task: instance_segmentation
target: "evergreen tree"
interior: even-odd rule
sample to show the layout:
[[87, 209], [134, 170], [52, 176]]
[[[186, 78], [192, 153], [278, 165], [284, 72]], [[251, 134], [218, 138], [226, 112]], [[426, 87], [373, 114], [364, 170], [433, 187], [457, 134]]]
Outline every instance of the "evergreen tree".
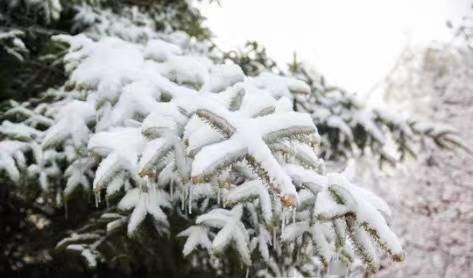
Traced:
[[[332, 95], [323, 81], [297, 67], [285, 76], [255, 43], [247, 45], [259, 54], [252, 58], [244, 53], [222, 53], [210, 42], [208, 29], [201, 27], [202, 16], [186, 1], [9, 1], [1, 3], [1, 19], [7, 24], [0, 37], [3, 71], [8, 72], [17, 64], [19, 73], [2, 76], [2, 95], [10, 97], [14, 92], [22, 102], [9, 101], [3, 105], [0, 148], [1, 209], [6, 216], [1, 232], [8, 243], [3, 247], [2, 272], [20, 275], [111, 274], [125, 275], [216, 276], [259, 276], [316, 275], [348, 271], [353, 262], [361, 260], [370, 272], [379, 268], [379, 248], [396, 260], [402, 260], [403, 252], [399, 240], [389, 226], [390, 209], [382, 199], [350, 181], [345, 175], [326, 168], [323, 158], [337, 162], [353, 155], [353, 149], [373, 151], [384, 158], [384, 137], [393, 136], [403, 152], [413, 134], [433, 137], [437, 142], [462, 143], [450, 132], [432, 132], [433, 128], [418, 128], [415, 123], [391, 118], [363, 107], [342, 91]], [[34, 89], [22, 81], [30, 75]], [[37, 16], [24, 18], [26, 12]], [[43, 72], [34, 66], [47, 67]]]

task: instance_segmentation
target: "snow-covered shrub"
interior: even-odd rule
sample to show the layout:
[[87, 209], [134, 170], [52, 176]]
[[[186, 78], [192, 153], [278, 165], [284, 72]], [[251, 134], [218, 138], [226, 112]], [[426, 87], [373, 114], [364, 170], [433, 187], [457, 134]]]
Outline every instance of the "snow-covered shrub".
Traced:
[[187, 238], [182, 252], [225, 273], [224, 263], [230, 259], [220, 254], [233, 249], [238, 261], [250, 268], [252, 274], [280, 276], [296, 272], [313, 275], [326, 271], [330, 265], [342, 262], [348, 266], [359, 256], [374, 272], [378, 265], [377, 245], [397, 260], [403, 259], [402, 249], [398, 239], [388, 226], [389, 208], [380, 198], [348, 181], [341, 173], [326, 173], [323, 161], [316, 156], [320, 151], [320, 138], [310, 115], [292, 111], [292, 104], [286, 94], [310, 94], [310, 87], [300, 80], [264, 74], [253, 78], [246, 77], [236, 64], [217, 64], [191, 49], [184, 49], [164, 37], [139, 44], [108, 37], [94, 40], [83, 35], [73, 36], [55, 37], [71, 46], [64, 59], [68, 80], [62, 88], [48, 91], [41, 102], [13, 103], [0, 127], [0, 132], [5, 139], [1, 141], [1, 168], [18, 187], [31, 186], [31, 179], [39, 182], [40, 193], [34, 201], [60, 207], [66, 206], [71, 199], [84, 197], [80, 192], [93, 192], [100, 213], [90, 219], [88, 228], [77, 230], [58, 244], [57, 249], [75, 251], [83, 256], [91, 267], [107, 262], [108, 236], [118, 233], [139, 239], [145, 218], [152, 220], [156, 236], [170, 235], [177, 218], [187, 226], [178, 236]]

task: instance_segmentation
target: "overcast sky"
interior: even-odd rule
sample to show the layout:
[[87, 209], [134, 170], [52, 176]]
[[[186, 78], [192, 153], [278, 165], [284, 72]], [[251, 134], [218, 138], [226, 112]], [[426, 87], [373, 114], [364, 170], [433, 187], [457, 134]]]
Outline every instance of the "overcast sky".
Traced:
[[301, 59], [308, 62], [325, 75], [330, 83], [342, 86], [350, 90], [365, 93], [385, 76], [406, 44], [421, 44], [434, 40], [440, 41], [451, 38], [445, 24], [447, 20], [458, 22], [461, 17], [469, 12], [470, 0], [291, 0], [221, 0], [220, 5], [204, 2], [198, 6], [207, 18], [207, 24], [216, 36], [215, 40], [224, 50], [241, 46], [248, 40], [256, 40], [266, 46], [270, 55], [280, 64], [284, 64], [292, 60], [293, 51], [296, 51]]

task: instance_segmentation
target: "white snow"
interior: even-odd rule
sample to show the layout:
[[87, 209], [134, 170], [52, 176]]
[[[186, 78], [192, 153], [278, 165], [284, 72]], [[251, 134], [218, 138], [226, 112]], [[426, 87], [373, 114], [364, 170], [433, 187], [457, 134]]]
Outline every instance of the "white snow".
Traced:
[[[168, 210], [173, 214], [181, 204], [183, 218], [196, 223], [178, 235], [187, 238], [183, 252], [187, 257], [198, 247], [214, 255], [223, 254], [228, 247], [236, 249], [244, 265], [250, 266], [255, 251], [270, 265], [285, 247], [278, 242], [279, 237], [299, 249], [300, 237], [305, 232], [310, 238], [313, 249], [307, 248], [309, 256], [318, 256], [323, 263], [329, 262], [334, 250], [332, 222], [349, 214], [355, 217], [354, 228], [359, 234], [371, 229], [377, 232], [380, 242], [396, 255], [402, 253], [398, 240], [387, 225], [384, 217], [390, 214], [389, 208], [380, 198], [350, 183], [338, 174], [325, 175], [322, 161], [316, 157], [321, 139], [310, 115], [292, 111], [294, 96], [309, 95], [311, 88], [302, 81], [269, 73], [250, 78], [235, 64], [218, 64], [192, 46], [192, 40], [183, 34], [155, 35], [149, 32], [146, 19], [140, 36], [126, 36], [126, 30], [113, 30], [114, 37], [92, 39], [84, 35], [56, 37], [72, 45], [63, 60], [69, 78], [64, 87], [57, 90], [58, 100], [49, 105], [30, 109], [28, 105], [15, 105], [8, 115], [21, 115], [29, 120], [15, 127], [9, 122], [3, 122], [0, 128], [1, 135], [22, 137], [26, 142], [0, 141], [0, 165], [14, 181], [18, 181], [23, 170], [31, 177], [36, 177], [45, 192], [61, 174], [67, 176], [66, 197], [77, 188], [93, 189], [98, 203], [103, 190], [111, 206], [122, 210], [122, 216], [107, 222], [107, 230], [111, 231], [127, 224], [128, 235], [133, 236], [147, 215], [152, 218], [159, 233], [169, 231]], [[335, 127], [349, 133], [345, 124], [347, 119], [341, 116], [328, 121]], [[22, 153], [32, 150], [35, 162], [30, 166]], [[369, 122], [364, 125], [377, 138], [376, 131]], [[65, 160], [68, 164], [64, 174], [59, 166]], [[361, 115], [361, 119], [373, 120], [372, 115]], [[90, 20], [88, 13], [84, 9], [83, 18]], [[44, 132], [37, 129], [41, 125], [48, 127]], [[91, 33], [99, 34], [103, 31], [89, 29]], [[117, 204], [112, 196], [122, 197]], [[116, 27], [128, 25], [121, 21]], [[241, 218], [250, 214], [250, 220]], [[105, 22], [96, 28], [106, 27]]]

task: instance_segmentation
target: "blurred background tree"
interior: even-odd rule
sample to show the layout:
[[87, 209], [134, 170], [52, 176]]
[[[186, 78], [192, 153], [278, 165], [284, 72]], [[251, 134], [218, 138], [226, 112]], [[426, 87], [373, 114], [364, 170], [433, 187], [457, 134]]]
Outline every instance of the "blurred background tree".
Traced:
[[[380, 273], [380, 277], [414, 277], [418, 276], [443, 277], [469, 277], [473, 271], [473, 218], [472, 155], [461, 152], [441, 152], [429, 142], [425, 142], [416, 161], [409, 161], [390, 177], [387, 186], [378, 189], [382, 196], [388, 196], [388, 202], [399, 212], [394, 224], [404, 236], [406, 249], [412, 259], [409, 263], [396, 266], [388, 266]], [[433, 43], [427, 47], [407, 48], [401, 56], [399, 65], [386, 80], [386, 101], [418, 116], [445, 123], [456, 129], [469, 146], [473, 146], [472, 135], [473, 126], [470, 120], [473, 112], [472, 72], [473, 52], [471, 46], [471, 19], [467, 16], [459, 26], [451, 26], [455, 34], [450, 43]]]

